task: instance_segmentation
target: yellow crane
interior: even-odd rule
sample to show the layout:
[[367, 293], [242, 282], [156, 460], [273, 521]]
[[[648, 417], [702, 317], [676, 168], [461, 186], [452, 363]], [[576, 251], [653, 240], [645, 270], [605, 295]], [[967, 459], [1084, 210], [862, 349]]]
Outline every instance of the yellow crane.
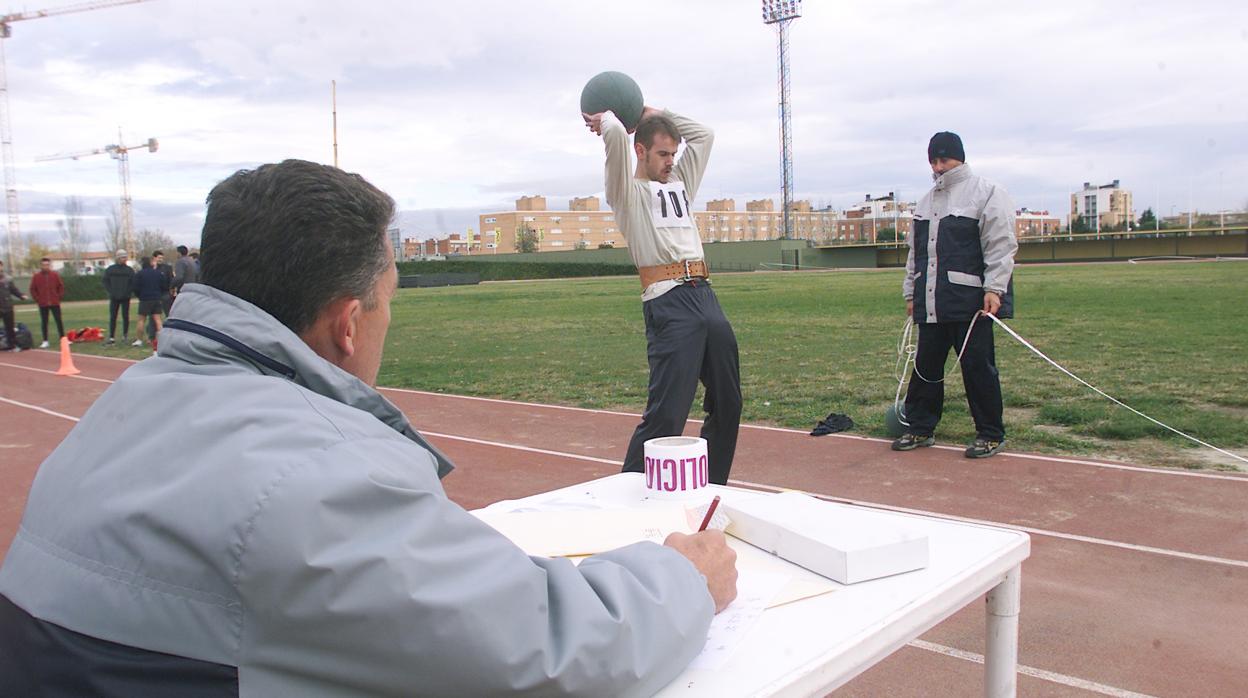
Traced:
[[154, 138], [149, 138], [143, 144], [136, 146], [125, 146], [120, 129], [118, 143], [80, 152], [59, 154], [37, 157], [35, 161], [45, 161], [65, 159], [77, 160], [86, 157], [99, 154], [107, 154], [118, 162], [119, 180], [122, 188], [120, 222], [127, 248], [137, 256], [133, 234], [133, 224], [132, 201], [130, 194], [129, 151], [134, 150], [145, 149], [149, 152], [156, 152], [160, 143]]
[[8, 221], [6, 257], [13, 269], [14, 238], [20, 234], [19, 214], [9, 109], [9, 101], [5, 61], [4, 40], [11, 36], [11, 24], [15, 22], [142, 2], [148, 0], [96, 0], [42, 10], [17, 12], [0, 16], [0, 150], [2, 154]]

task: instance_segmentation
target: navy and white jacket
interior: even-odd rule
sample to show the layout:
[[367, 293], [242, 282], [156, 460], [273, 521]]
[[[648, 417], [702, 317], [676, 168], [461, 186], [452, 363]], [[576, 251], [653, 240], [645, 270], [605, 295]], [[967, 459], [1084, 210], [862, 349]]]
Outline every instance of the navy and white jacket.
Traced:
[[1008, 318], [1013, 314], [1012, 274], [1018, 245], [1015, 233], [1015, 205], [1005, 189], [973, 173], [968, 165], [962, 164], [937, 178], [933, 187], [916, 205], [902, 296], [914, 301], [913, 320], [917, 323], [970, 321], [982, 307], [984, 290], [998, 293], [1002, 303], [997, 317]]

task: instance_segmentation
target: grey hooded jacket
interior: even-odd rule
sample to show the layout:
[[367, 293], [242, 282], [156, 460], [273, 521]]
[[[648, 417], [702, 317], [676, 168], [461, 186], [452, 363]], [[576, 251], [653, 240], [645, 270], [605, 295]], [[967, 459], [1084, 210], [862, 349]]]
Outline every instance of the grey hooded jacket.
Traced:
[[[119, 644], [237, 668], [238, 695], [263, 696], [570, 694], [604, 696], [652, 694], [681, 672], [704, 644], [714, 607], [703, 578], [686, 558], [667, 547], [643, 542], [590, 558], [577, 567], [565, 559], [532, 558], [447, 498], [438, 479], [451, 465], [412, 430], [405, 417], [375, 390], [317, 356], [297, 336], [253, 305], [202, 284], [186, 285], [161, 336], [159, 355], [129, 368], [93, 405], [37, 472], [20, 529], [0, 571], [0, 594], [38, 621]], [[177, 440], [177, 450], [162, 451], [161, 444]], [[9, 650], [0, 628], [0, 654]]]
[[1013, 201], [1004, 188], [974, 174], [968, 164], [962, 164], [937, 178], [932, 189], [916, 204], [902, 295], [914, 303], [913, 320], [920, 323], [970, 321], [983, 306], [984, 290], [993, 291], [1001, 297], [1002, 305], [996, 316], [1003, 318], [1013, 317], [1012, 273], [1018, 244], [1015, 232], [1015, 210]]

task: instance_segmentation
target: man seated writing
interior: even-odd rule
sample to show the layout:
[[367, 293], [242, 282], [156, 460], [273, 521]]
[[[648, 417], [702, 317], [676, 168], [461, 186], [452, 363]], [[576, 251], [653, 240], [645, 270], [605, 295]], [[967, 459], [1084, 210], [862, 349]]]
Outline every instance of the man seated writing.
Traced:
[[[358, 176], [324, 165], [292, 160], [239, 172], [217, 185], [208, 197], [199, 282], [185, 284], [162, 333], [157, 356], [130, 367], [97, 401], [38, 470], [20, 529], [0, 571], [0, 695], [233, 695], [266, 696], [571, 694], [605, 696], [649, 695], [671, 681], [702, 648], [712, 616], [736, 596], [735, 556], [717, 531], [669, 538], [665, 546], [642, 542], [587, 559], [578, 568], [565, 559], [532, 558], [447, 498], [438, 479], [453, 467], [374, 389], [398, 277], [385, 230], [394, 216], [394, 201]], [[177, 458], [150, 458], [155, 449], [176, 439]]]

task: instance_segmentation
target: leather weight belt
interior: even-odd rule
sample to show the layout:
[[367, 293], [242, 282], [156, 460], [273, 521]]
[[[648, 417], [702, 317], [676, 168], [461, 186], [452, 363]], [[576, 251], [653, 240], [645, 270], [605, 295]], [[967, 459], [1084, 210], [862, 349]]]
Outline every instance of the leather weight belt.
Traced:
[[696, 278], [709, 278], [709, 271], [705, 262], [701, 260], [693, 261], [686, 260], [681, 262], [639, 268], [640, 279], [642, 288], [647, 288], [655, 282], [667, 280], [677, 280], [688, 282]]

